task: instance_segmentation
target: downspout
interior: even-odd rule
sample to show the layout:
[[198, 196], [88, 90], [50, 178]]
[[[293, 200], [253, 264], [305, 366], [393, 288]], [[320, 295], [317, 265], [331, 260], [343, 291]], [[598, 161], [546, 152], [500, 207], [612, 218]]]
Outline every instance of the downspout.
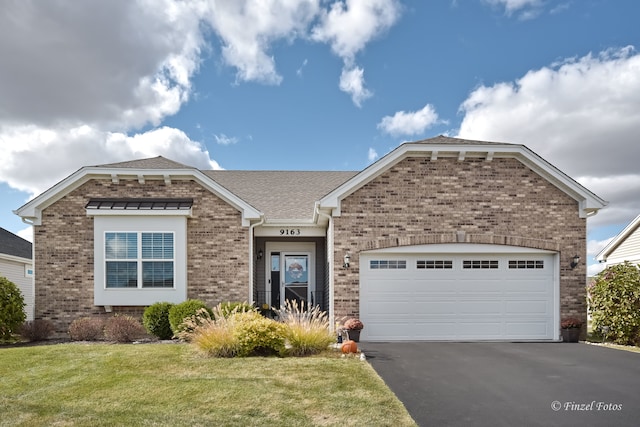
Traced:
[[249, 298], [248, 300], [250, 304], [254, 303], [253, 295], [254, 273], [254, 228], [261, 225], [265, 222], [264, 216], [262, 216], [259, 222], [250, 225], [249, 240]]
[[331, 332], [335, 332], [334, 296], [334, 259], [333, 236], [333, 220], [332, 216], [322, 212], [319, 209], [318, 204], [315, 204], [315, 213], [328, 219], [327, 246], [327, 256], [329, 267], [328, 276], [329, 274], [329, 323]]

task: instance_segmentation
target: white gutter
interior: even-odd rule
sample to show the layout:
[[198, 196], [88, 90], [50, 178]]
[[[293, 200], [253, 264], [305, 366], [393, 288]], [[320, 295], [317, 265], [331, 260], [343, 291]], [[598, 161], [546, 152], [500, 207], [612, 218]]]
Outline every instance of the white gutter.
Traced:
[[261, 225], [265, 222], [264, 216], [262, 216], [259, 222], [250, 225], [249, 234], [249, 296], [248, 300], [250, 304], [254, 304], [253, 294], [254, 272], [254, 228]]
[[334, 259], [333, 236], [333, 221], [332, 216], [322, 212], [319, 210], [318, 203], [315, 206], [315, 212], [320, 216], [326, 217], [329, 221], [327, 231], [327, 255], [329, 267], [328, 276], [329, 274], [329, 323], [331, 332], [335, 332], [334, 296]]

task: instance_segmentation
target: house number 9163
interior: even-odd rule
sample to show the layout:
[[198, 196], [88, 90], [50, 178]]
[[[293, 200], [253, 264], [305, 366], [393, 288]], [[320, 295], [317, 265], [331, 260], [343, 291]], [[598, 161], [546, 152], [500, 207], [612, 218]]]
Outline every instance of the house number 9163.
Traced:
[[280, 235], [284, 235], [295, 236], [302, 234], [301, 233], [300, 229], [280, 229]]

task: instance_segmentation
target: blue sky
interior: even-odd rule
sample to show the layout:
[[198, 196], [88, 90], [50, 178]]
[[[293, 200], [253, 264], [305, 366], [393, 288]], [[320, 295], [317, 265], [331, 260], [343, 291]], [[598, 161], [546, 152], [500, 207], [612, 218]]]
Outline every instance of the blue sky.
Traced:
[[244, 0], [36, 2], [26, 0], [6, 3], [0, 18], [0, 226], [26, 237], [31, 232], [11, 211], [83, 166], [161, 155], [202, 168], [298, 170], [360, 170], [402, 143], [443, 134], [467, 138], [525, 144], [611, 204], [589, 221], [589, 253], [593, 255], [640, 212], [640, 143], [640, 57], [639, 2], [632, 0], [438, 0], [410, 1], [388, 0]]

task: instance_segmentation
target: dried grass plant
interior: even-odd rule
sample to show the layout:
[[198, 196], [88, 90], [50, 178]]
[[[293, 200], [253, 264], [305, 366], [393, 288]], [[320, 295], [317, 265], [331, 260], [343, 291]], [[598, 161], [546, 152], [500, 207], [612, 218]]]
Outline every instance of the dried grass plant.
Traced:
[[317, 306], [305, 308], [305, 304], [287, 300], [283, 308], [275, 310], [280, 320], [286, 325], [285, 335], [288, 353], [293, 356], [303, 356], [320, 353], [328, 348], [335, 340], [334, 334], [330, 333], [328, 315]]

